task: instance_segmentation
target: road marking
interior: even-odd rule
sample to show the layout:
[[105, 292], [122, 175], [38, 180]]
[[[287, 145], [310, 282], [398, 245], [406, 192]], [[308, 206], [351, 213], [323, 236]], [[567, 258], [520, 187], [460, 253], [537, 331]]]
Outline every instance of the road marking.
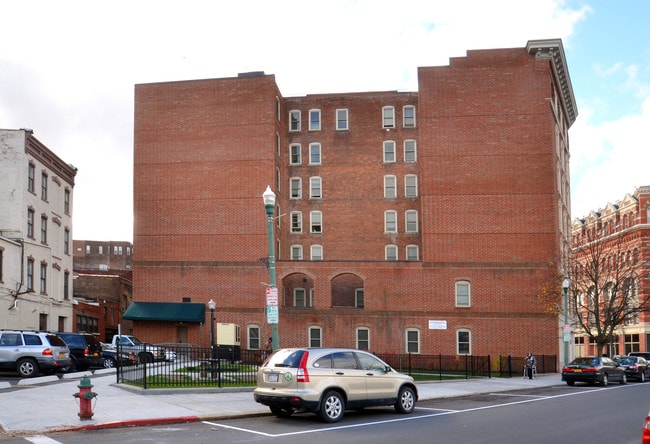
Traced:
[[494, 396], [515, 397], [536, 398], [548, 398], [548, 396], [532, 395], [511, 394], [507, 393], [489, 393], [490, 396]]
[[60, 442], [52, 439], [46, 436], [40, 435], [37, 435], [33, 436], [25, 437], [25, 441], [26, 440], [34, 444], [63, 444]]

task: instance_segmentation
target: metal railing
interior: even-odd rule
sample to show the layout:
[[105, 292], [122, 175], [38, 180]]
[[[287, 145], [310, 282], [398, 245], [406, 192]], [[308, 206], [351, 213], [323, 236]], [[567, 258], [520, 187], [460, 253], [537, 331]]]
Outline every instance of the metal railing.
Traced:
[[[162, 388], [221, 388], [252, 387], [256, 385], [256, 374], [265, 356], [264, 350], [243, 350], [236, 347], [219, 346], [216, 350], [183, 344], [174, 346], [165, 346], [173, 359], [150, 363], [142, 363], [132, 366], [118, 366], [117, 382], [127, 383], [147, 389]], [[416, 354], [376, 354], [396, 370], [410, 375], [418, 381], [451, 379], [490, 378], [494, 376], [505, 377], [521, 376], [524, 365], [524, 357], [499, 356], [496, 361], [489, 356], [424, 355]], [[537, 357], [537, 373], [556, 373], [557, 356], [542, 355]]]

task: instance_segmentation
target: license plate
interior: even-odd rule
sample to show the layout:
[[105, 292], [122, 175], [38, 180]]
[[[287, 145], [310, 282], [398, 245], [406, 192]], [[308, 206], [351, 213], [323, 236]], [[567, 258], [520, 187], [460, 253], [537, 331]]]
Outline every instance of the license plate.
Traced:
[[275, 373], [271, 374], [269, 374], [268, 379], [269, 382], [278, 382], [279, 380], [279, 374]]
[[582, 369], [575, 369], [575, 372], [578, 373], [582, 372]]
[[63, 352], [60, 352], [59, 355], [60, 358], [65, 358], [66, 356], [67, 355]]

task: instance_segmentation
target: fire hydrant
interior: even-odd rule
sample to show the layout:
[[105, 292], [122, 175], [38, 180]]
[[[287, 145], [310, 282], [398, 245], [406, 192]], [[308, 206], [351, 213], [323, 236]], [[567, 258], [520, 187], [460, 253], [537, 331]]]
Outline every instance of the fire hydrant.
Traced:
[[91, 419], [93, 415], [92, 406], [91, 401], [99, 395], [91, 390], [93, 386], [90, 380], [87, 376], [82, 377], [78, 386], [79, 392], [72, 395], [79, 400], [80, 411], [79, 411], [78, 415], [82, 420]]

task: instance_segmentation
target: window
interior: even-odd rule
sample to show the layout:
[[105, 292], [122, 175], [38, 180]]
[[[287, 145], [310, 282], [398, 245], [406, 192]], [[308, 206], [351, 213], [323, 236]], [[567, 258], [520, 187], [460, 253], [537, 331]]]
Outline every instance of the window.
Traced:
[[418, 233], [418, 210], [407, 210], [405, 213], [405, 233]]
[[420, 341], [419, 337], [420, 337], [418, 329], [406, 329], [406, 349], [407, 353], [420, 353]]
[[382, 108], [382, 128], [395, 128], [395, 111], [393, 106], [386, 106]]
[[321, 177], [311, 177], [310, 180], [310, 198], [322, 198], [322, 181]]
[[337, 109], [336, 112], [336, 130], [346, 130], [349, 128], [348, 125], [348, 109]]
[[41, 219], [41, 238], [40, 240], [42, 244], [47, 244], [47, 216], [42, 214]]
[[396, 162], [396, 158], [395, 143], [394, 141], [384, 141], [383, 146], [383, 159], [384, 163], [392, 163]]
[[70, 215], [70, 202], [71, 194], [69, 189], [65, 189], [64, 194], [64, 213], [68, 215]]
[[290, 179], [290, 185], [291, 193], [290, 198], [293, 199], [301, 199], [302, 197], [302, 193], [301, 178], [298, 178], [294, 177]]
[[470, 307], [470, 283], [466, 281], [458, 281], [455, 285], [455, 290], [456, 294], [455, 298], [457, 307]]
[[281, 105], [280, 100], [276, 95], [276, 117], [279, 122], [281, 119]]
[[409, 261], [415, 261], [419, 260], [419, 247], [416, 245], [410, 245], [406, 246], [406, 260]]
[[299, 144], [291, 144], [290, 147], [290, 164], [295, 165], [301, 164], [301, 145]]
[[35, 214], [34, 210], [30, 208], [29, 210], [28, 208], [27, 221], [27, 237], [34, 239], [34, 220]]
[[291, 260], [302, 260], [302, 246], [298, 245], [292, 245], [291, 248]]
[[411, 105], [408, 105], [403, 107], [403, 126], [406, 128], [412, 128], [416, 126], [415, 113], [415, 107]]
[[48, 183], [48, 176], [46, 173], [42, 173], [41, 186], [41, 199], [45, 201], [47, 201]]
[[63, 291], [63, 295], [65, 300], [69, 300], [70, 293], [69, 292], [69, 286], [70, 274], [67, 270], [64, 274]]
[[298, 110], [293, 110], [289, 112], [289, 130], [292, 131], [300, 131], [301, 129], [301, 112]]
[[322, 335], [321, 328], [312, 326], [313, 327], [309, 327], [309, 346], [312, 347], [321, 347], [322, 345]]
[[296, 211], [295, 212], [291, 212], [291, 232], [294, 233], [301, 233], [302, 231], [302, 212]]
[[405, 178], [405, 196], [408, 197], [417, 197], [418, 195], [417, 182], [417, 176], [415, 175], [406, 175]]
[[316, 131], [321, 129], [321, 111], [317, 109], [314, 109], [309, 111], [309, 130], [312, 131]]
[[362, 288], [358, 288], [356, 289], [355, 290], [355, 307], [358, 308], [364, 308], [364, 289]]
[[311, 143], [309, 146], [309, 164], [313, 165], [317, 165], [321, 164], [321, 144], [319, 143]]
[[26, 284], [29, 291], [33, 291], [34, 289], [34, 260], [30, 257], [27, 262], [27, 269], [26, 274], [27, 280]]
[[397, 261], [398, 259], [398, 250], [396, 245], [387, 245], [385, 248], [385, 259], [388, 261]]
[[276, 132], [276, 151], [278, 158], [281, 154], [281, 139], [279, 133]]
[[318, 211], [312, 211], [310, 214], [310, 232], [313, 233], [322, 233], [322, 212]]
[[100, 245], [98, 247], [98, 252], [101, 256], [103, 253], [103, 247], [104, 246]]
[[307, 299], [307, 291], [303, 288], [294, 288], [294, 307], [312, 307], [313, 303]]
[[311, 260], [323, 260], [323, 247], [320, 245], [312, 245], [311, 248]]
[[386, 175], [388, 176], [384, 176], [384, 198], [397, 198], [397, 189], [396, 185], [397, 181], [396, 176], [390, 175]]
[[70, 231], [67, 227], [64, 231], [64, 254], [69, 254], [70, 248]]
[[457, 330], [457, 355], [471, 355], [471, 335], [469, 330], [463, 330]]
[[34, 193], [35, 191], [35, 166], [31, 161], [28, 165], [28, 191]]
[[45, 263], [41, 263], [40, 266], [40, 293], [42, 294], [46, 294], [47, 292], [47, 264]]
[[396, 233], [397, 231], [397, 215], [396, 211], [390, 210], [386, 211], [385, 212], [385, 232], [388, 233]]
[[357, 349], [362, 350], [366, 350], [366, 351], [370, 349], [369, 338], [369, 330], [366, 328], [358, 328], [356, 331], [356, 345]]
[[90, 254], [91, 250], [91, 249], [90, 245], [86, 245], [86, 254]]
[[413, 163], [417, 161], [417, 149], [415, 140], [405, 140], [404, 143], [404, 162]]
[[248, 336], [248, 350], [257, 350], [261, 348], [261, 344], [260, 327], [256, 325], [252, 325], [247, 327], [248, 333], [247, 338]]

